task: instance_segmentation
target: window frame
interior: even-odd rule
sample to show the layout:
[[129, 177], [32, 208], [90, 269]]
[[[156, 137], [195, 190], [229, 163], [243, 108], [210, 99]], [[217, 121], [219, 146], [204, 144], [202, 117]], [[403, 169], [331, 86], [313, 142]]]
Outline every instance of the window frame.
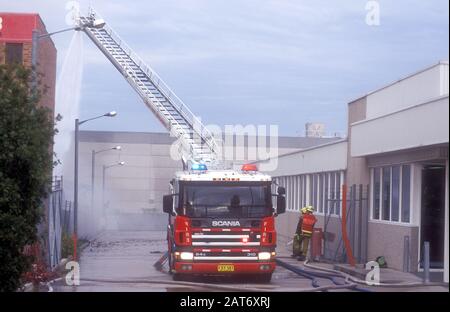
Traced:
[[[4, 56], [5, 64], [7, 65], [20, 64], [22, 65], [24, 61], [23, 55], [24, 51], [24, 44], [19, 42], [6, 42], [4, 48]], [[15, 50], [18, 47], [20, 47], [20, 54], [19, 60], [16, 60], [14, 56], [15, 54], [9, 54], [8, 51], [12, 51], [7, 48], [14, 46], [14, 53], [15, 52], [19, 52]], [[11, 61], [8, 56], [13, 56], [12, 58], [15, 59]], [[19, 55], [19, 54], [17, 55], [18, 57]]]
[[[412, 190], [412, 164], [408, 163], [401, 163], [399, 164], [391, 164], [383, 166], [379, 166], [370, 168], [370, 221], [373, 222], [385, 223], [401, 225], [413, 225], [411, 216], [412, 204], [411, 198]], [[398, 205], [398, 221], [394, 221], [392, 217], [393, 199], [393, 168], [399, 166], [399, 182]], [[385, 188], [384, 183], [384, 168], [389, 168], [389, 212], [389, 219], [384, 219], [383, 194]], [[375, 183], [376, 171], [378, 171], [379, 181], [379, 200], [378, 215], [376, 219], [374, 214], [376, 208], [375, 201]], [[409, 167], [408, 187], [407, 196], [409, 199], [408, 206], [409, 207], [404, 207], [404, 194], [406, 190], [404, 187], [405, 184], [404, 179], [404, 167]], [[404, 210], [407, 208], [408, 212], [408, 221], [404, 221], [403, 216]]]

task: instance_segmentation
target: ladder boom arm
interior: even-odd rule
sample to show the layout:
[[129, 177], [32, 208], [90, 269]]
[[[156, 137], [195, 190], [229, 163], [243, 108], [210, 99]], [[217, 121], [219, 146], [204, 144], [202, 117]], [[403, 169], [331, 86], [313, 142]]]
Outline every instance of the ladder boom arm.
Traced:
[[219, 147], [213, 135], [181, 100], [175, 94], [154, 71], [103, 21], [101, 29], [94, 26], [100, 18], [98, 14], [91, 10], [90, 14], [85, 17], [81, 16], [79, 21], [80, 27], [92, 41], [124, 77], [143, 100], [146, 105], [170, 133], [177, 138], [181, 144], [185, 159], [193, 161], [218, 162]]

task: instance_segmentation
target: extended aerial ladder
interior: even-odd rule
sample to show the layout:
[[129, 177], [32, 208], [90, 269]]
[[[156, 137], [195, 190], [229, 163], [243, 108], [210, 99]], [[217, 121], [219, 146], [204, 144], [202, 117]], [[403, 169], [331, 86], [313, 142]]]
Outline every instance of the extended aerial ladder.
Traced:
[[[125, 78], [171, 135], [177, 138], [178, 148], [184, 164], [198, 162], [209, 163], [216, 166], [220, 163], [219, 154], [219, 147], [213, 135], [190, 110], [171, 90], [157, 74], [118, 36], [98, 14], [91, 9], [88, 16], [80, 16], [78, 23], [80, 27], [107, 58]], [[97, 21], [101, 21], [102, 27], [98, 27]]]

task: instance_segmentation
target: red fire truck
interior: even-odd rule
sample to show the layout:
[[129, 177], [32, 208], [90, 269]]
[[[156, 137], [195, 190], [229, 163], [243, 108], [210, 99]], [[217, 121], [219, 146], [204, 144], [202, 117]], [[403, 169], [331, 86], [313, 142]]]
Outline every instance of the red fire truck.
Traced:
[[[238, 274], [253, 275], [262, 281], [269, 282], [275, 267], [276, 232], [275, 227], [275, 216], [285, 212], [285, 188], [277, 187], [277, 194], [272, 194], [272, 181], [270, 176], [259, 172], [254, 164], [244, 165], [241, 170], [208, 170], [204, 164], [193, 164], [191, 170], [177, 173], [175, 178], [171, 182], [171, 194], [163, 197], [163, 211], [169, 214], [169, 222], [167, 231], [169, 267], [174, 279], [191, 275], [223, 275]], [[276, 197], [276, 210], [273, 206], [272, 197]]]

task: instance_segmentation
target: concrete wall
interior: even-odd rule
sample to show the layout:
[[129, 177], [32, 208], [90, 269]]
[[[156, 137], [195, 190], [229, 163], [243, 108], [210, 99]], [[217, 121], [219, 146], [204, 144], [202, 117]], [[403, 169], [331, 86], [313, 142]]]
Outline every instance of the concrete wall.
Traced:
[[[162, 196], [169, 192], [169, 182], [173, 177], [175, 171], [182, 169], [181, 162], [172, 160], [169, 155], [170, 145], [160, 144], [129, 144], [120, 142], [122, 148], [121, 152], [113, 150], [101, 153], [96, 155], [95, 170], [95, 184], [98, 196], [96, 196], [97, 203], [101, 202], [102, 177], [103, 173], [103, 165], [109, 166], [123, 160], [126, 165], [113, 167], [106, 169], [105, 182], [105, 197], [104, 202], [109, 202], [109, 209], [117, 213], [133, 213], [160, 212]], [[90, 194], [91, 182], [91, 161], [92, 150], [100, 150], [110, 148], [112, 144], [104, 143], [82, 143], [80, 147], [80, 189], [87, 189]]]
[[[352, 124], [351, 129], [352, 144], [351, 153], [352, 157], [364, 156], [425, 146], [449, 142], [449, 100], [448, 95], [443, 97], [399, 111], [381, 117]], [[404, 125], [414, 125], [409, 128]]]
[[448, 62], [440, 62], [440, 63], [425, 69], [419, 72], [409, 76], [367, 95], [367, 118], [370, 119], [380, 117], [405, 108], [439, 97], [448, 93]]
[[370, 221], [368, 229], [368, 261], [374, 260], [379, 256], [384, 256], [389, 267], [398, 270], [403, 270], [404, 252], [404, 237], [409, 235], [410, 243], [410, 268], [411, 272], [417, 272], [418, 254], [418, 247], [419, 227], [415, 226], [392, 224]]
[[274, 176], [286, 176], [310, 173], [345, 170], [347, 166], [347, 142], [343, 140], [326, 144], [296, 152], [291, 153], [278, 157], [278, 165], [275, 170], [266, 172]]
[[435, 146], [428, 146], [417, 149], [399, 151], [377, 155], [367, 157], [367, 163], [369, 167], [378, 167], [393, 164], [410, 163], [417, 162], [421, 162], [429, 160], [438, 159], [444, 160], [448, 158], [448, 144], [449, 143]]
[[348, 139], [347, 162], [347, 167], [346, 184], [350, 186], [354, 184], [361, 184], [365, 185], [369, 184], [369, 171], [367, 166], [367, 162], [366, 158], [362, 157], [353, 157], [350, 152], [352, 148], [356, 143], [352, 135], [351, 126], [354, 123], [366, 119], [367, 98], [362, 98], [358, 100], [348, 104]]

